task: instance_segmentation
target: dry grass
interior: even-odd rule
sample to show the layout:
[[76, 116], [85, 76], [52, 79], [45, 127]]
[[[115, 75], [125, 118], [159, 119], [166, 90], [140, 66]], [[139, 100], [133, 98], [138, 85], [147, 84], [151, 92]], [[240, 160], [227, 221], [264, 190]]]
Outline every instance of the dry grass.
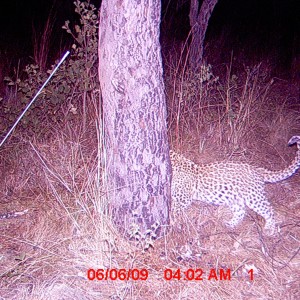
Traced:
[[[195, 204], [182, 216], [182, 222], [177, 224], [155, 243], [155, 248], [146, 252], [120, 235], [111, 223], [110, 208], [106, 200], [105, 173], [105, 154], [102, 148], [102, 129], [100, 124], [87, 126], [84, 133], [79, 125], [73, 129], [67, 127], [53, 134], [51, 140], [44, 141], [28, 140], [18, 133], [0, 150], [0, 185], [1, 213], [29, 209], [28, 213], [17, 218], [0, 220], [0, 299], [203, 299], [300, 299], [298, 292], [300, 263], [299, 248], [300, 231], [299, 226], [300, 181], [299, 174], [282, 183], [268, 186], [268, 195], [274, 207], [281, 230], [275, 237], [266, 237], [262, 231], [262, 220], [254, 213], [249, 213], [241, 225], [234, 231], [229, 231], [223, 224], [230, 214], [226, 208]], [[222, 84], [202, 85], [200, 95], [189, 95], [185, 84], [196, 79], [192, 77], [184, 79], [186, 74], [193, 75], [178, 69], [179, 85], [170, 74], [171, 89], [167, 89], [169, 98], [169, 110], [170, 138], [172, 145], [194, 161], [207, 162], [226, 159], [249, 162], [272, 169], [279, 169], [288, 164], [296, 153], [294, 148], [288, 149], [286, 144], [290, 136], [300, 132], [299, 109], [290, 97], [297, 97], [296, 91], [287, 89], [282, 82], [274, 82], [261, 76], [260, 65], [251, 71], [246, 69], [241, 78], [234, 78], [229, 67]], [[115, 280], [87, 281], [88, 268], [101, 269], [145, 269], [149, 272], [147, 280]], [[163, 275], [166, 269], [185, 271], [203, 269], [202, 280], [166, 280]], [[231, 270], [231, 280], [208, 280], [209, 271], [215, 269]], [[290, 99], [284, 98], [278, 92], [279, 88], [287, 91]], [[253, 269], [253, 281], [248, 272]]]

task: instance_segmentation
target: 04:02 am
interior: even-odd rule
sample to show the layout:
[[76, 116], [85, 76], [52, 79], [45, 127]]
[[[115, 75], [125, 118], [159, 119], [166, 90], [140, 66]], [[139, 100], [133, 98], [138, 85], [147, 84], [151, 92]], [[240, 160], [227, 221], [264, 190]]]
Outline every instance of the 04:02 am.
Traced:
[[210, 280], [231, 280], [231, 270], [229, 269], [226, 270], [222, 269], [217, 270], [215, 269], [211, 269], [207, 272], [204, 272], [202, 268], [201, 270], [200, 268], [198, 269], [189, 269], [185, 271], [181, 271], [180, 269], [173, 270], [175, 269], [165, 269], [164, 272], [164, 279], [167, 280], [190, 280], [201, 281], [205, 279]]

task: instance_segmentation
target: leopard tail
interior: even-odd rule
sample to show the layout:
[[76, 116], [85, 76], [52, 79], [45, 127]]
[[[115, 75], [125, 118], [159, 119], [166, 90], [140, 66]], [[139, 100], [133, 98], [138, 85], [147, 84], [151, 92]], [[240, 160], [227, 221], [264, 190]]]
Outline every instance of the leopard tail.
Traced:
[[273, 183], [281, 181], [286, 179], [293, 175], [300, 167], [300, 136], [294, 136], [289, 140], [288, 145], [291, 146], [294, 144], [297, 144], [297, 150], [295, 158], [289, 166], [284, 169], [280, 171], [271, 171], [260, 167], [260, 171], [262, 171], [263, 178], [266, 183]]

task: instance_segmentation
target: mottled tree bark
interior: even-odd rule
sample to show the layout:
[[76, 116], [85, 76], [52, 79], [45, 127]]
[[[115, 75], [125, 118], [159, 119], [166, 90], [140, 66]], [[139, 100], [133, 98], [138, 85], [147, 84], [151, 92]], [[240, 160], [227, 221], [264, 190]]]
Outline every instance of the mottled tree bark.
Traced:
[[166, 120], [166, 108], [162, 70], [162, 63], [159, 40], [160, 10], [160, 0], [141, 1], [137, 0], [103, 0], [100, 11], [99, 38], [99, 72], [103, 102], [104, 131], [110, 192], [109, 197], [110, 203], [114, 209], [114, 220], [119, 228], [127, 230], [132, 223], [138, 224], [140, 229], [144, 234], [156, 220], [162, 224], [167, 224], [169, 220], [168, 216], [170, 196], [170, 167]]
[[191, 67], [196, 71], [199, 69], [202, 63], [204, 48], [204, 41], [206, 32], [208, 25], [209, 20], [211, 16], [213, 10], [218, 1], [219, 0], [203, 0], [199, 10], [199, 0], [191, 0], [189, 17], [192, 34], [192, 41], [190, 47], [189, 62]]

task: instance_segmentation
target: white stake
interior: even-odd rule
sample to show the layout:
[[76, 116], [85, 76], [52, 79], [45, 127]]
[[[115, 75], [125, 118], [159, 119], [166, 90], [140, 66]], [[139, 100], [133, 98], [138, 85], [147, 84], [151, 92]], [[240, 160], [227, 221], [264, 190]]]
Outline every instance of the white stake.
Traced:
[[54, 74], [66, 58], [69, 54], [71, 52], [67, 51], [59, 62], [57, 66], [55, 68], [51, 73], [45, 82], [36, 94], [35, 96], [26, 107], [22, 113], [18, 118], [12, 127], [1, 142], [0, 147], [1, 147], [12, 132], [15, 128], [24, 115], [39, 95], [46, 85], [50, 80]]

